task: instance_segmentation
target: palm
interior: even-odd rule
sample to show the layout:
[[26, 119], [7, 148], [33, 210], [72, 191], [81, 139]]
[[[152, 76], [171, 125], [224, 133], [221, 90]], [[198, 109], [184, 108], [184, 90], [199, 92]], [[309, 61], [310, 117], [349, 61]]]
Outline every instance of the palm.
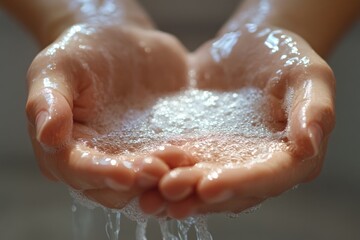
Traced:
[[[180, 218], [195, 212], [202, 213], [222, 211], [239, 211], [252, 206], [271, 196], [276, 195], [316, 175], [320, 169], [327, 140], [318, 143], [309, 128], [316, 121], [324, 132], [325, 140], [333, 122], [331, 95], [333, 89], [331, 72], [327, 66], [302, 39], [289, 32], [251, 25], [247, 25], [240, 31], [229, 33], [203, 46], [192, 55], [193, 71], [196, 81], [195, 86], [199, 89], [236, 95], [245, 98], [232, 111], [238, 111], [237, 117], [238, 122], [228, 121], [235, 126], [230, 133], [223, 132], [212, 134], [198, 142], [187, 144], [187, 151], [198, 157], [199, 162], [192, 167], [177, 168], [163, 178], [160, 184], [161, 197], [156, 191], [150, 191], [143, 195], [141, 203], [152, 201], [159, 203], [164, 196], [167, 202], [169, 216]], [[198, 144], [206, 144], [206, 151], [199, 152]], [[228, 101], [222, 108], [227, 109], [231, 105]], [[255, 93], [243, 97], [241, 93]], [[206, 158], [204, 152], [212, 157]], [[242, 114], [246, 108], [248, 114]], [[304, 158], [313, 160], [304, 162]], [[144, 211], [152, 211], [144, 207]], [[228, 120], [224, 115], [224, 122]]]
[[[283, 30], [264, 28], [249, 24], [240, 31], [227, 33], [219, 38], [202, 46], [194, 55], [194, 62], [198, 88], [213, 91], [219, 91], [235, 93], [240, 90], [257, 92], [259, 96], [248, 96], [254, 98], [252, 104], [244, 107], [251, 108], [252, 119], [239, 116], [239, 122], [242, 122], [241, 126], [245, 127], [244, 131], [252, 140], [248, 142], [256, 143], [265, 137], [258, 131], [265, 131], [269, 139], [278, 138], [280, 144], [286, 143], [288, 147], [280, 147], [281, 151], [291, 151], [288, 134], [293, 130], [289, 125], [290, 120], [296, 98], [300, 97], [300, 91], [307, 80], [315, 75], [311, 64], [317, 60], [311, 59], [309, 52], [299, 38]], [[299, 146], [304, 151], [314, 151], [307, 146]]]
[[[68, 129], [72, 129], [72, 134], [65, 147], [61, 147], [54, 151], [48, 151], [33, 138], [33, 143], [40, 162], [40, 166], [48, 176], [63, 180], [72, 187], [82, 190], [90, 197], [110, 207], [121, 207], [129, 200], [136, 195], [139, 189], [130, 187], [134, 184], [136, 172], [139, 167], [146, 169], [155, 175], [160, 175], [167, 169], [160, 163], [155, 161], [150, 164], [135, 163], [134, 167], [130, 167], [136, 159], [143, 157], [134, 148], [133, 155], [126, 151], [122, 151], [123, 141], [117, 145], [112, 142], [111, 135], [123, 120], [126, 109], [122, 107], [129, 98], [136, 102], [142, 98], [145, 91], [158, 96], [177, 90], [186, 85], [186, 64], [184, 50], [178, 42], [169, 35], [151, 30], [143, 30], [130, 28], [86, 26], [79, 25], [73, 27], [60, 38], [41, 53], [35, 60], [30, 70], [30, 79], [37, 78], [43, 85], [43, 91], [49, 91], [57, 101], [56, 117], [63, 118], [56, 126], [49, 126], [40, 137], [46, 142], [55, 145], [58, 138], [63, 139]], [[35, 138], [35, 130], [30, 125], [30, 132]], [[59, 80], [65, 88], [57, 88]], [[27, 108], [31, 109], [33, 105], [30, 100]], [[103, 117], [111, 111], [112, 117]], [[143, 107], [150, 103], [142, 101]], [[57, 135], [51, 134], [55, 131]], [[66, 121], [70, 118], [71, 122]]]
[[[83, 39], [91, 49], [86, 49], [83, 54], [79, 52], [78, 65], [83, 66], [74, 78], [80, 80], [78, 84], [84, 86], [78, 93], [79, 97], [74, 102], [74, 122], [80, 123], [79, 131], [83, 132], [84, 128], [90, 128], [88, 132], [92, 132], [98, 136], [91, 135], [81, 139], [101, 137], [103, 142], [107, 142], [110, 148], [102, 147], [99, 141], [92, 146], [111, 154], [118, 154], [128, 149], [124, 146], [129, 139], [122, 138], [123, 142], [115, 142], [114, 135], [118, 133], [117, 138], [123, 134], [118, 129], [124, 122], [128, 112], [133, 108], [145, 109], [152, 105], [151, 99], [144, 96], [153, 95], [153, 101], [162, 96], [181, 89], [187, 84], [187, 74], [185, 54], [184, 50], [174, 39], [160, 32], [126, 29], [95, 34], [97, 38]], [[75, 126], [74, 131], [78, 130]], [[132, 150], [136, 152], [137, 148]]]

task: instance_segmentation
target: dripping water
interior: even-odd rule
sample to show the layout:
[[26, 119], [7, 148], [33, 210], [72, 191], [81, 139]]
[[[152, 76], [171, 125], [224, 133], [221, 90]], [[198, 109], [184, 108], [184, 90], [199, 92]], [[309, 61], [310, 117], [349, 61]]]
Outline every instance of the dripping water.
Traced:
[[[114, 210], [103, 207], [95, 206], [90, 202], [86, 203], [85, 197], [78, 193], [72, 193], [71, 196], [79, 198], [74, 198], [72, 207], [73, 219], [73, 239], [76, 240], [121, 240], [121, 220], [124, 216], [136, 222], [135, 239], [138, 240], [147, 240], [147, 232], [150, 231], [148, 224], [149, 217], [143, 215], [138, 208], [135, 207], [135, 203], [131, 202], [128, 206], [121, 210]], [[159, 218], [154, 220], [158, 222], [163, 240], [189, 240], [190, 232], [192, 229], [196, 235], [196, 240], [212, 240], [212, 236], [207, 227], [207, 216], [194, 216], [183, 220], [178, 220], [166, 218]], [[96, 214], [96, 211], [101, 210], [102, 207], [103, 215]], [[102, 230], [98, 227], [102, 225]]]

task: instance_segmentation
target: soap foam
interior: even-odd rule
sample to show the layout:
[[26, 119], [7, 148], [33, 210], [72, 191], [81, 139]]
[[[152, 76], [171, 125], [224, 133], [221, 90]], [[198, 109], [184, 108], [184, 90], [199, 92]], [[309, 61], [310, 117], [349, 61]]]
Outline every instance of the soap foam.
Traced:
[[129, 155], [148, 154], [162, 146], [173, 145], [188, 151], [202, 161], [231, 162], [244, 162], [254, 157], [262, 154], [286, 149], [287, 145], [283, 140], [287, 136], [283, 126], [279, 127], [274, 108], [270, 98], [264, 95], [260, 89], [249, 87], [234, 91], [210, 91], [195, 89], [190, 89], [160, 97], [152, 94], [137, 96], [133, 94], [127, 100], [111, 105], [104, 110], [90, 123], [90, 127], [95, 129], [100, 133], [90, 138], [78, 139], [87, 145], [105, 153], [114, 154], [124, 154]]

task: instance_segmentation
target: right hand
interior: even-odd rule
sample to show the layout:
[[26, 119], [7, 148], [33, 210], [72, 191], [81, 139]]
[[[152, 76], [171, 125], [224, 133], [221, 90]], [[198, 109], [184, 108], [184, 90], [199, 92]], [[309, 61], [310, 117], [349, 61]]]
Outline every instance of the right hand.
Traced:
[[[99, 133], [103, 133], [102, 124], [90, 124], [94, 118], [99, 116], [102, 110], [123, 100], [127, 97], [127, 93], [141, 86], [150, 91], [160, 95], [170, 91], [178, 90], [186, 84], [187, 74], [186, 51], [173, 36], [154, 30], [146, 30], [135, 27], [110, 26], [93, 24], [73, 25], [53, 43], [41, 52], [34, 60], [29, 70], [28, 76], [29, 94], [26, 108], [29, 121], [29, 131], [41, 171], [49, 178], [62, 181], [75, 189], [80, 190], [91, 199], [111, 208], [121, 208], [129, 201], [145, 189], [156, 186], [159, 180], [169, 169], [167, 163], [155, 157], [139, 156], [126, 156], [120, 153], [99, 150], [84, 143], [84, 139], [89, 141]], [[140, 92], [137, 97], [142, 98]]]
[[[322, 167], [329, 137], [335, 122], [334, 100], [335, 96], [335, 80], [330, 68], [300, 36], [275, 26], [242, 25], [238, 30], [224, 34], [200, 47], [193, 55], [192, 61], [198, 89], [233, 93], [241, 89], [246, 89], [250, 87], [261, 91], [261, 104], [251, 112], [253, 125], [241, 127], [246, 131], [238, 131], [236, 136], [223, 132], [215, 132], [204, 139], [209, 140], [206, 153], [213, 156], [211, 160], [197, 153], [196, 143], [189, 140], [187, 144], [189, 150], [188, 155], [198, 155], [198, 162], [192, 166], [174, 168], [161, 179], [158, 189], [145, 192], [140, 199], [140, 205], [145, 213], [153, 213], [160, 209], [162, 214], [175, 218], [184, 218], [194, 214], [204, 214], [216, 212], [239, 212], [258, 204], [268, 198], [276, 196], [290, 189], [295, 185], [312, 180], [319, 175]], [[219, 139], [226, 139], [226, 146], [232, 146], [230, 150], [236, 154], [227, 155], [219, 152], [226, 152]], [[261, 129], [272, 133], [274, 137], [261, 136], [257, 119], [261, 119]], [[249, 119], [242, 119], [239, 113], [237, 120], [246, 123]], [[153, 203], [149, 209], [149, 202]]]

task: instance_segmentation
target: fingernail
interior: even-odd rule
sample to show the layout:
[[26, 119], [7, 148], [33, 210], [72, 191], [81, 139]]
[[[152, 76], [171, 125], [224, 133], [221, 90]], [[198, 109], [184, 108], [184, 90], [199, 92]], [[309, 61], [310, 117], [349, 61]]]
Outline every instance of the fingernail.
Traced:
[[309, 124], [308, 130], [308, 134], [311, 141], [312, 146], [314, 151], [314, 155], [312, 156], [316, 156], [319, 152], [321, 143], [322, 143], [323, 137], [323, 132], [321, 128], [318, 124], [314, 123], [310, 125]]
[[40, 142], [40, 139], [42, 131], [46, 122], [50, 119], [49, 117], [49, 113], [46, 111], [42, 111], [37, 115], [35, 125], [36, 123], [36, 137], [39, 142]]
[[225, 190], [221, 192], [215, 196], [210, 198], [206, 199], [206, 202], [211, 203], [218, 203], [223, 202], [230, 199], [233, 195], [234, 195], [232, 191], [228, 190]]
[[117, 191], [128, 191], [130, 188], [130, 186], [124, 185], [119, 183], [112, 179], [108, 178], [105, 179], [105, 184], [111, 189]]
[[137, 182], [138, 186], [142, 188], [150, 188], [156, 186], [159, 180], [158, 178], [150, 174], [146, 173], [139, 173], [138, 175]]

